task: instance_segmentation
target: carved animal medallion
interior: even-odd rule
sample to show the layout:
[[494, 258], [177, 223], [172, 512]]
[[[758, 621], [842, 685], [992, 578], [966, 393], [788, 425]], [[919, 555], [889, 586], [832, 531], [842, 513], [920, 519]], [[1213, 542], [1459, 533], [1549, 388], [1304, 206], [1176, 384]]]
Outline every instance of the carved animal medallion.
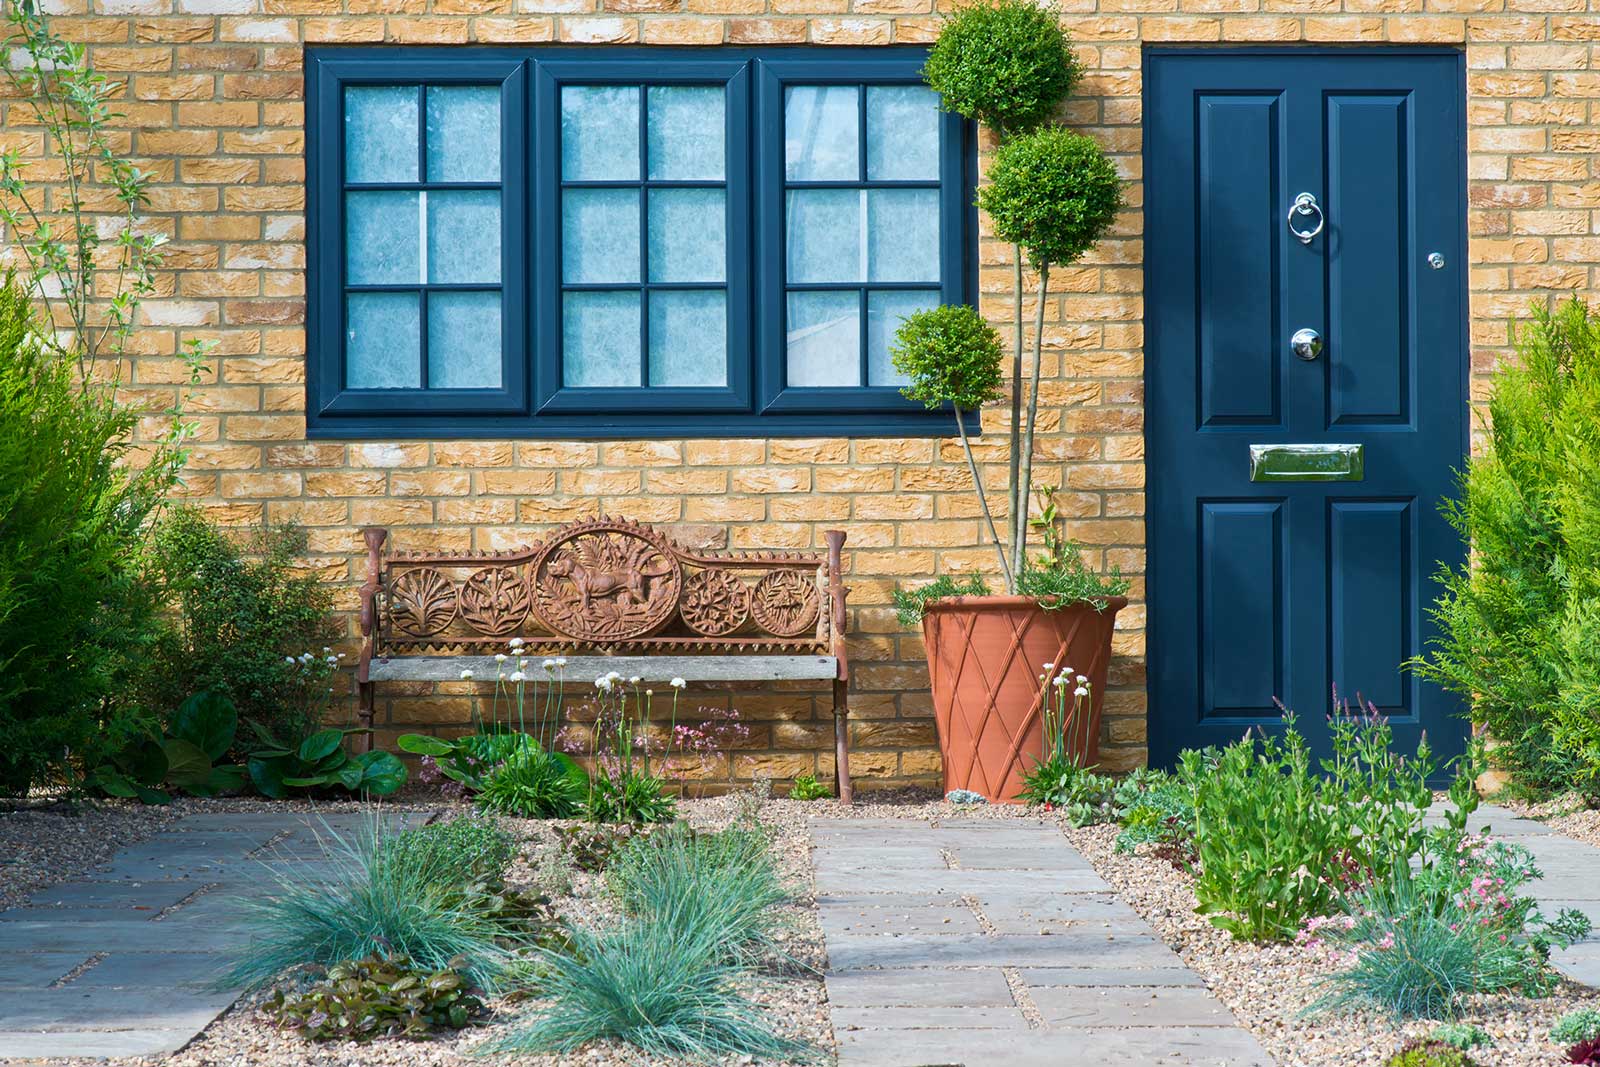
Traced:
[[798, 570], [777, 570], [766, 574], [755, 586], [752, 596], [751, 611], [758, 624], [773, 635], [781, 637], [798, 637], [813, 633], [818, 618], [820, 597], [813, 577]]
[[724, 636], [738, 630], [749, 615], [750, 605], [749, 589], [744, 582], [720, 570], [707, 569], [693, 573], [686, 579], [679, 613], [689, 628], [699, 634], [715, 637]]
[[508, 636], [521, 627], [529, 613], [532, 601], [526, 572], [521, 567], [485, 567], [473, 573], [465, 582], [460, 593], [460, 613], [463, 619], [481, 633], [491, 637]]
[[396, 632], [415, 637], [427, 637], [441, 632], [451, 623], [457, 612], [457, 592], [455, 582], [435, 568], [424, 567], [403, 570], [393, 581], [388, 594], [389, 619]]
[[573, 638], [601, 643], [649, 636], [664, 627], [676, 611], [683, 582], [681, 566], [666, 540], [650, 529], [627, 523], [599, 520], [575, 525], [545, 545], [532, 562], [534, 610], [540, 621], [552, 631]]

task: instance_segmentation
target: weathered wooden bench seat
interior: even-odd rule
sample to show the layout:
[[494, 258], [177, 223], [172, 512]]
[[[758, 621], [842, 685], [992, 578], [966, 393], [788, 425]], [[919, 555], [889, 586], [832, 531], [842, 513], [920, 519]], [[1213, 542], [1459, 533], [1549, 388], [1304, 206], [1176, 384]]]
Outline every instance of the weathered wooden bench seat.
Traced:
[[846, 589], [840, 572], [844, 532], [826, 530], [827, 553], [693, 551], [646, 524], [604, 518], [562, 526], [532, 547], [497, 553], [385, 553], [387, 529], [363, 528], [368, 557], [360, 611], [362, 642], [357, 679], [361, 723], [370, 730], [375, 714], [375, 684], [386, 681], [455, 681], [467, 669], [480, 679], [494, 679], [499, 669], [494, 657], [519, 636], [529, 658], [565, 657], [564, 678], [572, 683], [587, 682], [609, 671], [655, 684], [681, 678], [690, 683], [826, 680], [832, 683], [838, 797], [850, 803]]

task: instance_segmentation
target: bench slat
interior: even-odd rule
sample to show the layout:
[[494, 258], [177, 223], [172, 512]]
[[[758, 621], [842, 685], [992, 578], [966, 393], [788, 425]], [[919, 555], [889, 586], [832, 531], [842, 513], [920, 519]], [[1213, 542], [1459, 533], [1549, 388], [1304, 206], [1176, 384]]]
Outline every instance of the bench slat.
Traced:
[[[837, 678], [838, 658], [818, 655], [785, 656], [736, 655], [720, 656], [682, 656], [661, 655], [644, 657], [604, 656], [567, 656], [562, 675], [568, 684], [591, 684], [596, 677], [614, 671], [626, 678], [637, 676], [644, 682], [655, 684], [682, 677], [686, 682], [804, 680], [831, 680]], [[368, 670], [371, 681], [458, 681], [462, 670], [473, 670], [475, 681], [493, 681], [501, 671], [508, 675], [516, 668], [513, 661], [498, 665], [492, 656], [414, 656], [374, 657]], [[545, 657], [529, 656], [529, 681], [542, 681], [547, 677], [541, 666]]]

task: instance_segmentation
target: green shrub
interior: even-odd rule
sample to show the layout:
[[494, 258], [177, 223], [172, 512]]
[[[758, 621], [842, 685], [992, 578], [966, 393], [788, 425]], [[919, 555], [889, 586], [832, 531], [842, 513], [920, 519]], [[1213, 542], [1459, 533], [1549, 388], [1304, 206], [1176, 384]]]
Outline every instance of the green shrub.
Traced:
[[1447, 1043], [1431, 1040], [1409, 1040], [1404, 1047], [1385, 1062], [1385, 1067], [1477, 1067], [1476, 1063], [1462, 1050]]
[[1118, 821], [1122, 827], [1115, 841], [1115, 851], [1131, 855], [1140, 845], [1154, 845], [1156, 854], [1181, 869], [1192, 870], [1196, 863], [1194, 786], [1189, 782], [1173, 780], [1153, 783], [1131, 795], [1123, 796], [1120, 786], [1118, 792]]
[[579, 766], [566, 755], [546, 751], [526, 735], [517, 735], [525, 740], [484, 778], [476, 799], [480, 809], [516, 817], [541, 819], [574, 817], [581, 813], [589, 788], [587, 777]]
[[629, 842], [612, 860], [606, 871], [606, 884], [624, 913], [645, 924], [669, 922], [705, 932], [704, 943], [718, 945], [719, 953], [730, 958], [747, 958], [771, 947], [778, 920], [775, 909], [791, 898], [777, 874], [765, 833], [757, 829], [733, 828], [714, 833], [697, 833], [680, 823]]
[[311, 734], [324, 721], [329, 699], [329, 681], [336, 667], [330, 650], [315, 654], [337, 632], [331, 617], [332, 591], [315, 575], [298, 570], [307, 545], [305, 531], [292, 525], [269, 527], [242, 536], [220, 529], [194, 507], [174, 510], [157, 528], [152, 555], [153, 569], [163, 596], [177, 607], [175, 624], [166, 630], [136, 682], [145, 706], [164, 712], [175, 708], [190, 692], [211, 691], [229, 696], [244, 719], [260, 725], [273, 735], [298, 740]]
[[501, 882], [517, 851], [516, 838], [493, 818], [474, 816], [459, 817], [406, 830], [382, 839], [379, 858], [381, 864], [412, 868], [424, 882], [453, 886], [484, 880]]
[[1430, 1040], [1448, 1045], [1467, 1052], [1473, 1048], [1490, 1046], [1494, 1043], [1492, 1036], [1480, 1027], [1469, 1023], [1445, 1023], [1435, 1028], [1429, 1036]]
[[928, 84], [940, 94], [945, 109], [979, 121], [1004, 134], [1034, 128], [1049, 119], [1062, 99], [1071, 92], [1082, 72], [1052, 5], [1041, 5], [1023, 0], [973, 0], [947, 17], [922, 71]]
[[832, 793], [828, 786], [820, 782], [813, 774], [797, 775], [790, 790], [790, 798], [795, 800], [808, 801], [831, 798]]
[[1518, 359], [1497, 371], [1489, 404], [1488, 447], [1470, 462], [1460, 481], [1460, 499], [1444, 505], [1444, 515], [1474, 550], [1471, 562], [1438, 575], [1444, 590], [1433, 613], [1443, 634], [1418, 665], [1421, 673], [1470, 699], [1472, 717], [1500, 743], [1493, 755], [1525, 785], [1537, 788], [1580, 788], [1593, 800], [1600, 800], [1600, 433], [1600, 319], [1576, 298], [1553, 312], [1540, 307], [1518, 337]]
[[428, 971], [456, 967], [476, 986], [492, 992], [517, 959], [514, 949], [527, 944], [538, 931], [538, 911], [500, 893], [470, 891], [434, 880], [430, 871], [385, 861], [386, 837], [375, 822], [356, 836], [346, 838], [323, 824], [323, 863], [308, 872], [295, 862], [268, 866], [274, 886], [264, 897], [241, 900], [242, 926], [252, 936], [235, 954], [224, 981], [229, 985], [256, 986], [305, 966], [325, 966], [376, 955], [389, 960], [403, 955]]
[[141, 578], [146, 526], [174, 479], [181, 453], [164, 445], [132, 464], [129, 441], [142, 411], [119, 403], [112, 391], [78, 385], [75, 362], [43, 350], [27, 300], [7, 275], [0, 287], [0, 738], [0, 795], [24, 795], [35, 785], [72, 783], [83, 769], [100, 766], [130, 738], [148, 730], [122, 697], [129, 671], [145, 656], [159, 629], [157, 605]]
[[1550, 1030], [1550, 1040], [1559, 1045], [1566, 1046], [1575, 1044], [1579, 1042], [1600, 1039], [1600, 1007], [1582, 1007], [1561, 1016]]
[[484, 1003], [471, 989], [456, 960], [444, 968], [420, 968], [404, 955], [385, 958], [373, 955], [360, 960], [342, 962], [329, 967], [325, 976], [303, 989], [291, 992], [276, 990], [264, 1008], [280, 1025], [314, 1041], [365, 1041], [380, 1037], [424, 1039], [441, 1029], [460, 1030], [486, 1009]]

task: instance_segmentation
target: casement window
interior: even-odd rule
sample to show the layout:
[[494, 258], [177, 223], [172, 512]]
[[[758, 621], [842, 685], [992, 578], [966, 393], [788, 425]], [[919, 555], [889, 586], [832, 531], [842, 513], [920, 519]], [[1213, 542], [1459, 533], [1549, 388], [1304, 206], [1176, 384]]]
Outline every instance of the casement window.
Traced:
[[309, 198], [308, 421], [312, 436], [773, 436], [836, 433], [865, 436], [948, 432], [951, 418], [904, 399], [888, 350], [898, 322], [913, 310], [975, 297], [974, 145], [970, 125], [942, 111], [918, 74], [924, 55], [914, 49], [340, 49], [307, 50]]

